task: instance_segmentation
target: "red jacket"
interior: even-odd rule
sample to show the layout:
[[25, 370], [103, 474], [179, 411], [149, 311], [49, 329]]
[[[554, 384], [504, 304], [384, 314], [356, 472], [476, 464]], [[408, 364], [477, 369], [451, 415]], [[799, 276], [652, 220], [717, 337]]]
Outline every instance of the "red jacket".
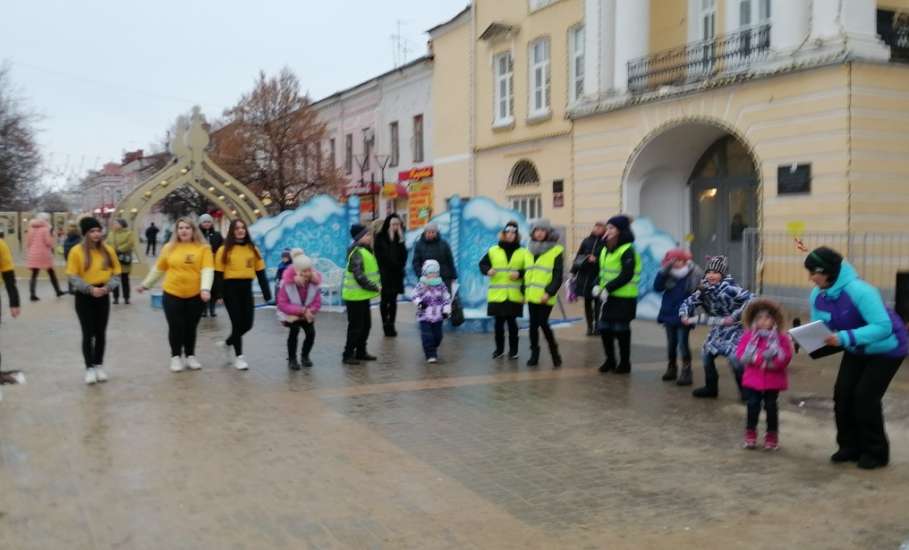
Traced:
[[[761, 338], [756, 345], [755, 359], [750, 363], [746, 364], [742, 381], [742, 386], [758, 391], [780, 391], [788, 389], [788, 366], [793, 356], [793, 348], [789, 336], [784, 332], [778, 332], [780, 354], [767, 363], [763, 357], [763, 353], [768, 347], [767, 338]], [[740, 340], [736, 352], [736, 357], [741, 361], [748, 345], [751, 340], [758, 337], [750, 330], [746, 330]]]

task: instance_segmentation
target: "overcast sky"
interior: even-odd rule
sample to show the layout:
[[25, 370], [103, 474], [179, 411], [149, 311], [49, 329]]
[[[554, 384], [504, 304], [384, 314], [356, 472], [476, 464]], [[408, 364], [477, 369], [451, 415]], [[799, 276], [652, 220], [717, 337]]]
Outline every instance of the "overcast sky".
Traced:
[[297, 73], [305, 90], [316, 99], [393, 68], [392, 35], [397, 33], [398, 20], [410, 50], [408, 60], [423, 54], [427, 48], [425, 30], [453, 16], [466, 6], [469, 0], [245, 0], [158, 0], [141, 4], [109, 0], [32, 0], [4, 2], [0, 19], [0, 61], [10, 65], [12, 79], [29, 106], [44, 116], [39, 138], [49, 165], [57, 174], [74, 174], [120, 158], [122, 151], [143, 148], [160, 139], [176, 117], [198, 103], [209, 118], [214, 118], [249, 89], [260, 68], [272, 75], [286, 65]]

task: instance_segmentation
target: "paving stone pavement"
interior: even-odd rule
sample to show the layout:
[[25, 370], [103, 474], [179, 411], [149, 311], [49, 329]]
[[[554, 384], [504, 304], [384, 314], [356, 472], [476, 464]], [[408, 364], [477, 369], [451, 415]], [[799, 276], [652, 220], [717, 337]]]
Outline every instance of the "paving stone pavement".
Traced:
[[909, 374], [900, 372], [886, 401], [894, 458], [890, 468], [873, 472], [829, 465], [826, 459], [833, 447], [833, 424], [829, 401], [836, 363], [798, 361], [793, 367], [792, 388], [782, 402], [782, 450], [777, 453], [749, 452], [739, 449], [744, 413], [725, 370], [719, 401], [695, 401], [688, 390], [659, 381], [664, 365], [661, 329], [643, 322], [635, 326], [634, 373], [626, 377], [596, 373], [602, 354], [599, 342], [575, 326], [557, 330], [566, 366], [553, 371], [546, 355], [538, 368], [529, 369], [520, 361], [490, 360], [491, 336], [446, 333], [440, 365], [425, 365], [410, 307], [401, 307], [398, 339], [385, 339], [374, 329], [370, 348], [381, 360], [359, 368], [339, 365], [345, 325], [340, 313], [319, 315], [313, 370], [292, 373], [285, 368], [285, 333], [270, 310], [259, 310], [246, 346], [251, 369], [244, 374], [220, 364], [214, 342], [227, 332], [227, 315], [203, 322], [200, 331], [201, 372], [169, 373], [164, 318], [141, 297], [133, 305], [114, 307], [109, 334], [107, 385], [83, 386], [76, 317], [68, 298], [28, 304], [20, 320], [3, 319], [0, 337], [5, 368], [23, 368], [30, 383], [5, 389], [0, 408], [0, 549], [416, 548], [898, 548], [909, 536]]

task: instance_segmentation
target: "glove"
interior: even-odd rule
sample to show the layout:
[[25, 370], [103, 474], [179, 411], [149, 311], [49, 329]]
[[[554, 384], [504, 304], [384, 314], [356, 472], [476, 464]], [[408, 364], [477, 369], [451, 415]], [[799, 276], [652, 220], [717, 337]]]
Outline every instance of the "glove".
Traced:
[[601, 297], [604, 291], [604, 289], [598, 285], [596, 285], [592, 288], [591, 293], [593, 297]]
[[444, 305], [442, 310], [443, 314], [447, 316], [451, 315], [452, 308], [450, 304]]

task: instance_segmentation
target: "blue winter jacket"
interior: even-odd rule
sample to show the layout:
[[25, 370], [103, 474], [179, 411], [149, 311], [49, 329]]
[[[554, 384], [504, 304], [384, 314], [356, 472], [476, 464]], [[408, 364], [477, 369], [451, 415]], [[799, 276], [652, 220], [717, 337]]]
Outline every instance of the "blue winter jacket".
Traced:
[[686, 298], [691, 295], [702, 274], [699, 268], [694, 267], [684, 279], [669, 281], [674, 277], [665, 269], [661, 269], [657, 274], [654, 281], [654, 291], [663, 292], [660, 309], [657, 320], [661, 324], [673, 327], [682, 326], [679, 310]]
[[830, 288], [822, 290], [818, 288], [813, 289], [810, 298], [812, 320], [822, 320], [831, 330], [836, 332], [841, 345], [850, 353], [865, 355], [884, 355], [890, 357], [905, 357], [907, 353], [907, 342], [905, 326], [886, 307], [877, 288], [860, 279], [854, 268], [844, 260], [838, 278]]

